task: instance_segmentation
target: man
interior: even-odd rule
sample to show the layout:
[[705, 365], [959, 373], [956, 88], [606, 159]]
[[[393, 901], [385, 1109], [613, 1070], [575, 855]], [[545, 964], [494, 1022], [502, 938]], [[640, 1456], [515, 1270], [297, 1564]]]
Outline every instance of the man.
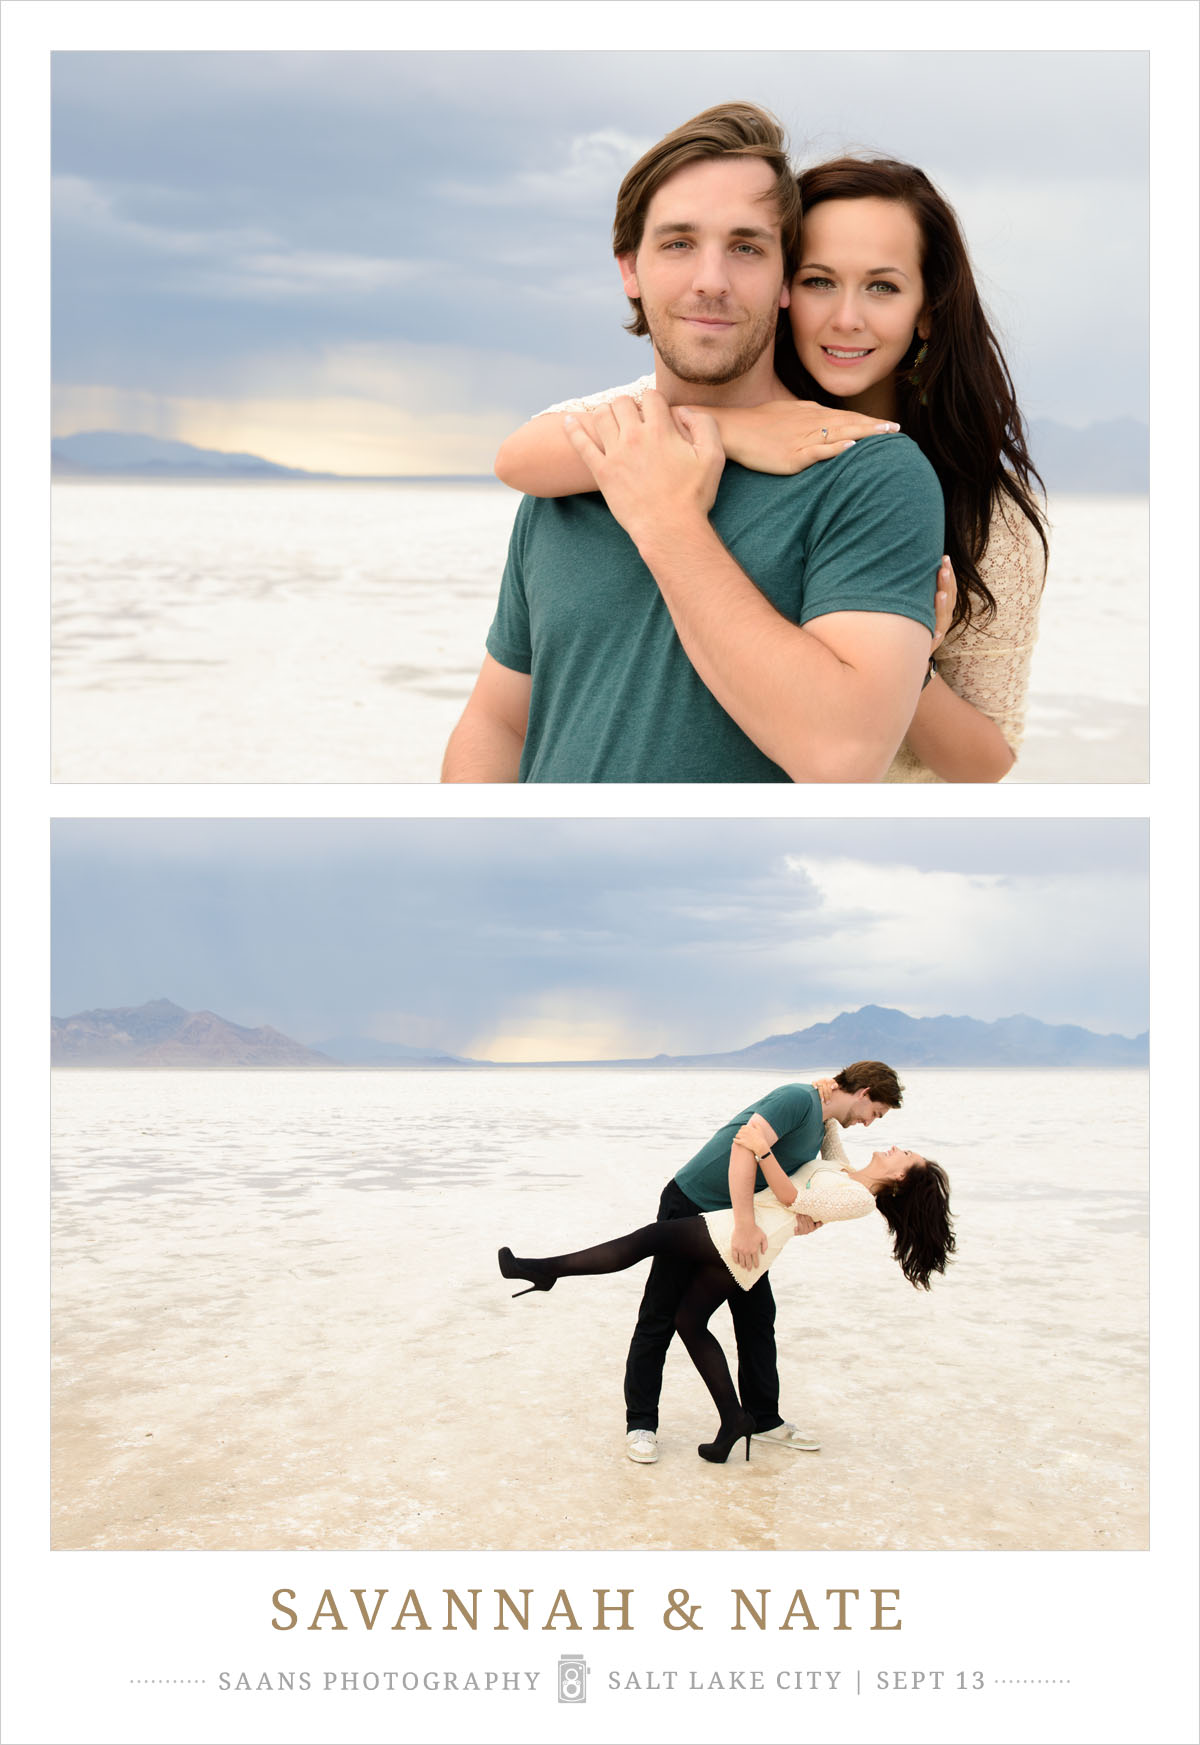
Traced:
[[[767, 1185], [759, 1164], [769, 1154], [789, 1176], [820, 1153], [825, 1120], [836, 1120], [842, 1127], [870, 1124], [901, 1104], [903, 1089], [893, 1069], [878, 1061], [861, 1061], [839, 1071], [824, 1099], [815, 1085], [788, 1083], [729, 1120], [665, 1187], [659, 1203], [658, 1219], [678, 1218], [732, 1206], [735, 1214], [733, 1253], [738, 1263], [755, 1269], [768, 1239], [754, 1221], [753, 1194]], [[652, 1263], [627, 1359], [625, 1386], [628, 1458], [639, 1463], [657, 1462], [658, 1408], [664, 1362], [675, 1328], [675, 1315], [691, 1274], [659, 1255]], [[756, 1419], [756, 1438], [796, 1450], [817, 1451], [819, 1440], [781, 1418], [774, 1328], [775, 1305], [767, 1273], [749, 1291], [735, 1290], [729, 1301], [738, 1349], [738, 1389], [742, 1404]], [[801, 1214], [797, 1219], [797, 1231], [807, 1232], [815, 1226]]]
[[794, 477], [757, 474], [725, 461], [714, 422], [697, 407], [753, 405], [788, 395], [774, 373], [772, 345], [780, 309], [786, 307], [798, 236], [798, 196], [777, 123], [749, 104], [707, 111], [662, 140], [626, 175], [618, 201], [614, 243], [623, 284], [636, 312], [632, 327], [652, 337], [657, 391], [576, 422], [568, 437], [604, 494], [522, 500], [483, 669], [446, 753], [446, 781], [867, 781], [881, 778], [911, 718], [927, 668], [934, 617], [934, 579], [942, 549], [942, 506], [936, 476], [913, 444], [900, 435], [874, 435]]

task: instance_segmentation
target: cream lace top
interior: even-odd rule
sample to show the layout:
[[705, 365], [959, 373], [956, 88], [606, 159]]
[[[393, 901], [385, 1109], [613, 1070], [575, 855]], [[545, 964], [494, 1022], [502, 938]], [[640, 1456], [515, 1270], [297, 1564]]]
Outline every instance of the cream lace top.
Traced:
[[[976, 623], [949, 633], [935, 657], [938, 673], [958, 696], [995, 722], [1014, 754], [1019, 751], [1025, 727], [1025, 706], [1046, 566], [1044, 550], [1030, 521], [1008, 501], [994, 504], [985, 551], [977, 569], [994, 596], [997, 612], [989, 624]], [[884, 779], [889, 782], [935, 782], [942, 780], [903, 743]]]
[[795, 1204], [785, 1207], [768, 1187], [754, 1196], [754, 1219], [767, 1236], [767, 1247], [756, 1270], [739, 1266], [732, 1258], [733, 1208], [703, 1213], [710, 1237], [731, 1275], [742, 1288], [748, 1291], [761, 1277], [793, 1235], [795, 1214], [802, 1211], [823, 1224], [862, 1217], [875, 1209], [875, 1199], [870, 1190], [843, 1173], [849, 1162], [841, 1145], [839, 1123], [826, 1122], [820, 1157], [802, 1166], [790, 1177], [797, 1189]]
[[[978, 567], [996, 602], [996, 614], [989, 624], [974, 623], [947, 636], [935, 658], [939, 674], [957, 695], [995, 722], [1015, 755], [1023, 739], [1025, 704], [1045, 571], [1045, 556], [1034, 528], [1015, 506], [1005, 502], [994, 506], [986, 549]], [[547, 407], [546, 413], [591, 409], [626, 394], [640, 403], [645, 390], [654, 386], [654, 375], [643, 376], [635, 382]], [[903, 742], [883, 780], [890, 783], [917, 782], [933, 783], [942, 780]]]
[[632, 383], [563, 401], [548, 407], [533, 416], [541, 416], [551, 413], [573, 412], [581, 409], [590, 410], [621, 397], [631, 397], [640, 405], [645, 391], [655, 386], [655, 375], [652, 373], [641, 377]]

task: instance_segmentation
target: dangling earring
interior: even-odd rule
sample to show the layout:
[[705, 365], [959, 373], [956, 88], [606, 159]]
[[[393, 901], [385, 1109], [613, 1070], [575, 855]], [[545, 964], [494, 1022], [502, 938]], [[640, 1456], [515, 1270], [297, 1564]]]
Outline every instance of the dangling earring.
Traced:
[[917, 389], [921, 405], [927, 405], [927, 396], [921, 391], [918, 371], [928, 352], [928, 340], [923, 340], [910, 368], [908, 376], [913, 387]]

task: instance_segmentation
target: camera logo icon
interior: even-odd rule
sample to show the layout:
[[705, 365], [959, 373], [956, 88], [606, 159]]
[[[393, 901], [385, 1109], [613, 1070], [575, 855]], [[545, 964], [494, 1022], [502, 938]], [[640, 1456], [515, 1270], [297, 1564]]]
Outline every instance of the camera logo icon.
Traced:
[[563, 1654], [559, 1657], [557, 1673], [558, 1702], [580, 1704], [587, 1701], [587, 1667], [582, 1655]]

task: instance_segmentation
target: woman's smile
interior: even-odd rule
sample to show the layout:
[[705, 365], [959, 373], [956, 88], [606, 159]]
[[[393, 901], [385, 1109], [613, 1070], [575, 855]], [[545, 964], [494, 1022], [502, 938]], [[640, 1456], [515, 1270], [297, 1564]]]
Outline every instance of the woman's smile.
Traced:
[[925, 294], [921, 268], [922, 238], [912, 211], [897, 201], [866, 197], [821, 202], [804, 219], [800, 266], [791, 286], [790, 320], [798, 357], [818, 385], [853, 409], [890, 418], [894, 413], [894, 376], [924, 321]]

